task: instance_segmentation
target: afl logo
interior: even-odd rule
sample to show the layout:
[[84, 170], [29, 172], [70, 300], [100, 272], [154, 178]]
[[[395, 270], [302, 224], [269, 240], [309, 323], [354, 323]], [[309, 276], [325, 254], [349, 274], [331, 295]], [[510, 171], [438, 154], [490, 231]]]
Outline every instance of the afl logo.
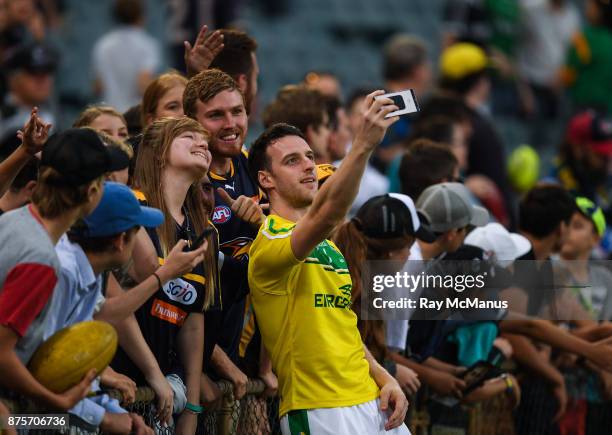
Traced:
[[214, 210], [212, 219], [214, 224], [222, 224], [230, 220], [230, 219], [232, 215], [231, 210], [229, 207], [225, 206], [217, 206]]

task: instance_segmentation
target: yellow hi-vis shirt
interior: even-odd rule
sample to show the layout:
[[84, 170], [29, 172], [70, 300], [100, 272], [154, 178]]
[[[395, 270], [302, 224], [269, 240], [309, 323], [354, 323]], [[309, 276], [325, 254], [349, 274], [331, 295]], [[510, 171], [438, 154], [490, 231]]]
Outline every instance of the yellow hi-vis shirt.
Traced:
[[279, 411], [280, 417], [292, 410], [353, 406], [373, 400], [379, 396], [378, 387], [369, 374], [369, 366], [357, 326], [357, 318], [351, 307], [351, 292], [352, 284], [345, 259], [336, 246], [329, 240], [322, 241], [303, 262], [296, 259], [291, 247], [290, 237], [295, 223], [271, 214], [262, 226], [251, 247], [248, 271], [248, 278], [254, 310], [264, 344], [271, 358], [274, 371], [278, 377], [281, 402]]

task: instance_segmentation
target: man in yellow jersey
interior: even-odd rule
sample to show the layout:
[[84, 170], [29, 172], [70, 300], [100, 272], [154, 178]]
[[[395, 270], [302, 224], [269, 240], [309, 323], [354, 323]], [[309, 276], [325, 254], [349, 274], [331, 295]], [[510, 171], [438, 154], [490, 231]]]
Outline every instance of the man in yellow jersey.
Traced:
[[285, 124], [276, 124], [267, 129], [251, 146], [249, 156], [249, 171], [270, 199], [270, 213], [251, 246], [248, 278], [252, 300], [262, 337], [279, 380], [281, 428], [284, 434], [410, 434], [403, 422], [409, 403], [395, 379], [379, 365], [365, 349], [357, 327], [357, 318], [351, 309], [351, 280], [344, 257], [331, 241], [327, 240], [334, 227], [343, 220], [357, 193], [360, 179], [370, 156], [390, 125], [397, 121], [397, 117], [384, 118], [397, 108], [390, 99], [374, 97], [382, 95], [382, 90], [368, 95], [361, 126], [349, 152], [341, 165], [319, 190], [315, 171], [314, 154], [299, 129]]

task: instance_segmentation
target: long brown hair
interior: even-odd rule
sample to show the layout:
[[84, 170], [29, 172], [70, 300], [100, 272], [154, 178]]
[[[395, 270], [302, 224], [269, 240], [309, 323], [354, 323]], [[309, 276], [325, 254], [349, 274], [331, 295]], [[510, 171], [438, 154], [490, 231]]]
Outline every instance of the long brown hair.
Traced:
[[[414, 239], [410, 236], [399, 237], [390, 239], [378, 239], [365, 236], [354, 219], [343, 223], [334, 233], [332, 239], [343, 254], [347, 263], [352, 281], [352, 308], [359, 318], [361, 314], [361, 299], [363, 282], [362, 267], [367, 260], [379, 260], [388, 259], [387, 254], [392, 251], [403, 248]], [[384, 322], [380, 320], [364, 320], [360, 318], [358, 322], [358, 326], [362, 339], [377, 361], [382, 362], [387, 355]]]
[[143, 127], [147, 125], [147, 118], [149, 115], [153, 117], [155, 115], [159, 102], [169, 90], [178, 85], [186, 86], [188, 80], [181, 74], [175, 71], [171, 71], [161, 75], [148, 85], [143, 95], [141, 106], [141, 124]]
[[[186, 132], [202, 133], [208, 140], [210, 134], [196, 121], [186, 117], [181, 118], [164, 118], [155, 121], [144, 129], [142, 142], [140, 146], [136, 161], [134, 187], [143, 193], [149, 205], [160, 209], [166, 218], [163, 223], [157, 229], [163, 256], [166, 257], [176, 242], [177, 238], [176, 225], [165, 202], [163, 191], [164, 187], [162, 174], [167, 163], [171, 146], [175, 138]], [[212, 212], [212, 204], [206, 203], [204, 197], [200, 182], [207, 173], [203, 172], [201, 177], [190, 186], [183, 204], [189, 214], [190, 221], [196, 233], [200, 234], [209, 224], [209, 218]], [[216, 259], [217, 251], [214, 239], [216, 233], [208, 237], [209, 247], [203, 260], [204, 265], [206, 284], [205, 307], [210, 305], [216, 290], [218, 273]]]
[[112, 106], [98, 105], [94, 105], [88, 107], [80, 113], [78, 118], [74, 121], [73, 127], [77, 128], [90, 126], [99, 116], [104, 115], [108, 115], [119, 118], [127, 128], [127, 123], [125, 117], [114, 108]]

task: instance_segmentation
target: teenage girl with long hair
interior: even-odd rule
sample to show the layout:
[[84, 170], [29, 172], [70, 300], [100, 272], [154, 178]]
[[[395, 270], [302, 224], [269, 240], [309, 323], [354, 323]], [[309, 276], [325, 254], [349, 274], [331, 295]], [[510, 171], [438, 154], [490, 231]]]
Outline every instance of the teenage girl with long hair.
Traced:
[[[196, 121], [182, 117], [178, 118], [164, 118], [153, 122], [145, 130], [137, 158], [134, 180], [135, 193], [141, 202], [163, 211], [166, 221], [156, 229], [142, 231], [138, 234], [134, 251], [133, 278], [137, 281], [159, 267], [177, 243], [188, 245], [212, 225], [209, 221], [212, 204], [205, 202], [200, 183], [208, 171], [211, 157], [208, 147], [208, 134]], [[200, 408], [200, 381], [205, 351], [204, 312], [220, 305], [218, 275], [218, 251], [217, 234], [215, 230], [205, 238], [208, 246], [203, 259], [190, 273], [166, 283], [136, 311], [135, 316], [145, 339], [174, 392], [174, 415], [182, 412], [177, 429], [180, 433], [194, 433]], [[119, 351], [114, 363], [139, 384], [143, 383], [142, 375], [126, 355]]]

